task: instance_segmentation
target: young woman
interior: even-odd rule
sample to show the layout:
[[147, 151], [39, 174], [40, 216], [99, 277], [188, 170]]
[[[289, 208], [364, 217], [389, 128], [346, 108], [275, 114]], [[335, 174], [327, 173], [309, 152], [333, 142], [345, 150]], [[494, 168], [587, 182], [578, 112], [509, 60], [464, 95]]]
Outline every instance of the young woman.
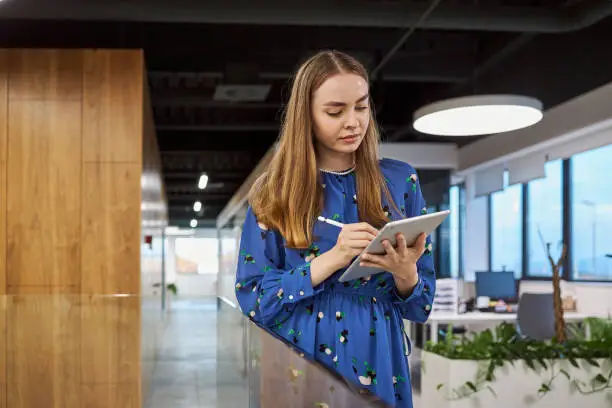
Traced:
[[[377, 229], [389, 221], [426, 213], [426, 207], [415, 170], [407, 163], [378, 157], [379, 134], [370, 103], [367, 72], [361, 64], [348, 55], [333, 50], [317, 54], [304, 63], [296, 74], [282, 127], [278, 149], [267, 171], [253, 186], [242, 234], [235, 292], [243, 312], [253, 320], [278, 334], [329, 368], [380, 397], [391, 406], [413, 407], [407, 357], [410, 345], [404, 333], [402, 318], [424, 323], [430, 312], [435, 289], [435, 276], [429, 239], [422, 235], [411, 248], [400, 233], [395, 249], [386, 241], [386, 255], [368, 254], [363, 264], [380, 268], [388, 272], [344, 283], [337, 282], [343, 271], [377, 234]], [[316, 220], [319, 215], [344, 223], [342, 228]]]

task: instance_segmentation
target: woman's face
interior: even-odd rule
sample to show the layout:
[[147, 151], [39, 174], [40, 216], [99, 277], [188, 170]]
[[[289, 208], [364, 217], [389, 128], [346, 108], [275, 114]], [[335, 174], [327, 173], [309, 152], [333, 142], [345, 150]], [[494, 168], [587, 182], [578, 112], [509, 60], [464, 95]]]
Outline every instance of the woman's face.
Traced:
[[353, 74], [337, 74], [327, 79], [313, 94], [311, 110], [314, 124], [314, 131], [316, 139], [316, 147], [319, 152], [326, 151], [338, 153], [354, 153], [361, 143], [368, 127], [370, 118], [369, 105], [368, 84], [361, 76]]

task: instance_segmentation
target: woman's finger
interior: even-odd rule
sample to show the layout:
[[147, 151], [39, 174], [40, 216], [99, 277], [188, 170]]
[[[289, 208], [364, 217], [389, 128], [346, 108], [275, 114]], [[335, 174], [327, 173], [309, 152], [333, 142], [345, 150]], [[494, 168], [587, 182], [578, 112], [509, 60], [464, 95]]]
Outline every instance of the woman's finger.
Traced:
[[405, 255], [407, 251], [407, 242], [403, 234], [399, 232], [396, 236], [397, 244], [397, 250], [396, 248], [397, 253], [401, 256]]
[[355, 240], [351, 239], [347, 241], [347, 243], [348, 247], [358, 249], [364, 249], [369, 245], [371, 241], [366, 239], [361, 239]]
[[354, 232], [350, 232], [346, 235], [348, 239], [355, 240], [367, 240], [372, 241], [375, 237], [375, 235], [365, 231], [352, 231]]
[[362, 255], [361, 261], [368, 262], [380, 265], [386, 264], [386, 255], [380, 255], [369, 253]]
[[396, 251], [388, 240], [384, 240], [382, 243], [385, 250], [388, 256], [394, 256], [396, 255]]

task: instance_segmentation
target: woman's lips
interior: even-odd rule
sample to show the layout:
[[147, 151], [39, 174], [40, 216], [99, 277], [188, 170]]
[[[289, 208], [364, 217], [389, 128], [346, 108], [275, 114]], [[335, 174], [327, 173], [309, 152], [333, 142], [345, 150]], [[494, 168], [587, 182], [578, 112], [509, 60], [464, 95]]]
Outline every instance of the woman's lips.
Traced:
[[341, 141], [348, 144], [354, 143], [359, 137], [359, 135], [349, 135], [347, 136], [343, 137], [342, 136]]

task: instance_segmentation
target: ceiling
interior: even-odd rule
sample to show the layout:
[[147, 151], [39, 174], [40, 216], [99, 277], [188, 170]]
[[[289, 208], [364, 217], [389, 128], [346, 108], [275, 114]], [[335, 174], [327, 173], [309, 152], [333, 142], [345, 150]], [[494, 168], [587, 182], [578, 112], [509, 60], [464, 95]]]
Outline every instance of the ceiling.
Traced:
[[[214, 219], [276, 139], [282, 106], [289, 93], [289, 77], [302, 60], [323, 47], [349, 51], [372, 71], [372, 94], [385, 140], [409, 143], [432, 141], [466, 144], [477, 138], [438, 138], [416, 133], [411, 126], [412, 112], [423, 104], [443, 98], [478, 92], [524, 93], [542, 99], [546, 109], [612, 80], [612, 57], [606, 40], [612, 32], [612, 0], [445, 0], [433, 2], [413, 0], [246, 1], [142, 0], [5, 0], [0, 3], [0, 47], [80, 47], [144, 48], [167, 194], [171, 225], [187, 226], [193, 217], [200, 219], [200, 225], [214, 225]], [[209, 185], [204, 191], [197, 189], [197, 179], [202, 172], [209, 174]], [[202, 213], [195, 214], [192, 208], [195, 200], [203, 201]]]

